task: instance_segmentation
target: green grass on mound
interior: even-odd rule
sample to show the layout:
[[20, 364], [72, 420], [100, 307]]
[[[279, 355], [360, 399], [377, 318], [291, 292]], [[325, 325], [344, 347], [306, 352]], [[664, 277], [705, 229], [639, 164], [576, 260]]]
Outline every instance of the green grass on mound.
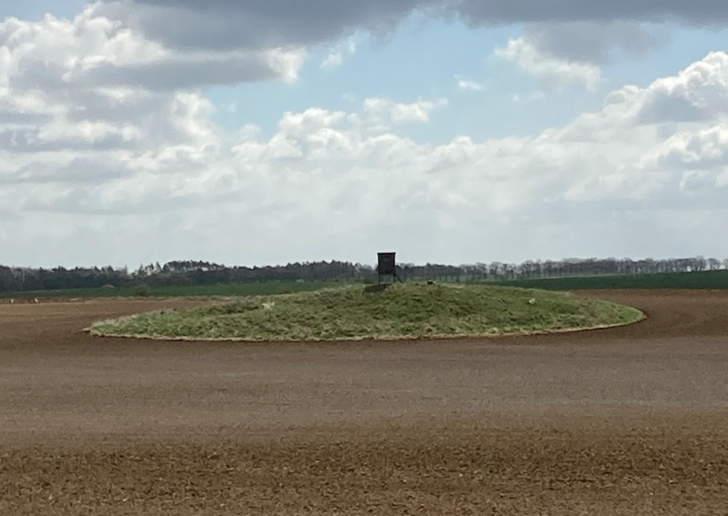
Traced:
[[211, 339], [230, 339], [250, 341], [385, 339], [473, 336], [542, 332], [627, 324], [641, 320], [644, 316], [639, 310], [605, 301], [579, 297], [566, 293], [480, 285], [460, 286], [451, 285], [397, 284], [381, 292], [367, 293], [359, 286], [263, 297], [247, 297], [220, 305], [189, 309], [155, 312], [95, 323], [90, 330], [95, 335], [204, 340]]

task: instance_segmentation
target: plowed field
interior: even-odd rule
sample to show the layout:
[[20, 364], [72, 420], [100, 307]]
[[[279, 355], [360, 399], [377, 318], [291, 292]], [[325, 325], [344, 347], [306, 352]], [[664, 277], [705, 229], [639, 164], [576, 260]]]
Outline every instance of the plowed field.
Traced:
[[95, 320], [165, 307], [189, 305], [192, 301], [98, 301], [0, 305], [0, 515], [158, 515], [323, 514], [728, 515], [728, 292], [654, 291], [585, 292], [645, 310], [650, 319], [637, 325], [610, 330], [525, 338], [391, 343], [261, 344], [171, 342], [92, 338], [80, 331]]

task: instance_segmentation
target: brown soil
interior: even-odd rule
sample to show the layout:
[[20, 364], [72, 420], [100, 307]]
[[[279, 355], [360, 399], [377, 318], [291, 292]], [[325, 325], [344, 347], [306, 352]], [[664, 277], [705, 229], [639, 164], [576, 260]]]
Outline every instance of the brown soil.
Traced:
[[575, 334], [489, 340], [286, 344], [190, 343], [95, 338], [80, 332], [94, 320], [164, 307], [190, 305], [191, 301], [102, 301], [0, 305], [0, 515], [457, 514], [596, 515], [649, 514], [728, 515], [728, 292], [648, 291], [587, 293], [637, 306], [648, 314], [649, 320], [629, 327]]

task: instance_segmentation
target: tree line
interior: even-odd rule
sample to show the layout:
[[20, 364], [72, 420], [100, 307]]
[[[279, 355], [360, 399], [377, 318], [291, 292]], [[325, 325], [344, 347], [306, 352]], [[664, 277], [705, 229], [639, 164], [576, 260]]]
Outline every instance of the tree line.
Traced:
[[[299, 262], [284, 265], [259, 267], [229, 266], [203, 261], [187, 261], [141, 265], [133, 272], [125, 268], [101, 267], [68, 269], [61, 267], [50, 269], [0, 266], [0, 292], [42, 291], [47, 290], [125, 287], [185, 286], [240, 283], [306, 281], [376, 282], [378, 278], [376, 267], [366, 264], [339, 261]], [[528, 261], [518, 264], [496, 262], [457, 266], [437, 264], [419, 265], [401, 262], [397, 267], [398, 277], [404, 281], [437, 281], [476, 282], [600, 275], [634, 275], [668, 273], [685, 273], [711, 270], [728, 269], [728, 260], [699, 257], [694, 258], [637, 260], [610, 258], [547, 260]]]

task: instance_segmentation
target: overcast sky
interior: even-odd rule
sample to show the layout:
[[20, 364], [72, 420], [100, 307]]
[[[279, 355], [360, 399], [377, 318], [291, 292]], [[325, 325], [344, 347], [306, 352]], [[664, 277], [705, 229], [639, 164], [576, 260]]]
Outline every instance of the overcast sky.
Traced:
[[465, 263], [575, 257], [728, 257], [728, 3], [711, 0], [368, 0], [364, 2], [345, 0], [154, 0], [85, 2], [81, 0], [0, 0], [0, 264], [35, 266], [129, 265], [186, 258], [245, 265], [336, 259], [374, 263], [377, 251], [397, 250], [399, 261]]

